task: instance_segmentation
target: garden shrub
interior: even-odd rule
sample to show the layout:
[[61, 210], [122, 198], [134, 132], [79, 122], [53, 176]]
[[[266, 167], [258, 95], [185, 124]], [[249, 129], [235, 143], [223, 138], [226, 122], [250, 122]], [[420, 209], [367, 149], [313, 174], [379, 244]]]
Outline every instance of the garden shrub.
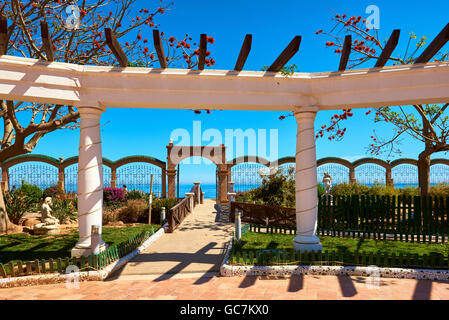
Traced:
[[148, 222], [149, 204], [145, 200], [139, 199], [134, 200], [128, 200], [124, 206], [118, 210], [118, 219], [125, 223]]
[[145, 193], [143, 191], [137, 190], [131, 190], [126, 193], [126, 199], [129, 200], [143, 199], [147, 198]]
[[103, 200], [106, 206], [110, 206], [117, 207], [121, 206], [126, 200], [126, 194], [124, 190], [125, 189], [106, 187], [108, 188], [104, 188]]
[[440, 183], [430, 187], [430, 191], [429, 192], [431, 197], [449, 197], [449, 184], [445, 183]]
[[42, 198], [45, 200], [46, 197], [50, 197], [54, 198], [57, 196], [64, 195], [64, 192], [60, 186], [56, 185], [45, 189], [43, 192]]
[[51, 207], [52, 211], [51, 213], [55, 218], [59, 219], [61, 223], [67, 222], [70, 219], [75, 219], [76, 217], [76, 206], [74, 202], [74, 201], [63, 195], [58, 195], [53, 197], [52, 198], [52, 203]]
[[374, 186], [369, 187], [367, 194], [370, 195], [389, 196], [396, 196], [400, 194], [400, 189], [393, 187], [395, 186], [389, 185], [384, 185], [377, 182], [373, 185]]
[[106, 225], [112, 222], [116, 222], [119, 221], [119, 210], [116, 209], [111, 207], [107, 207], [103, 209], [102, 220], [102, 224], [105, 225]]
[[403, 196], [419, 196], [419, 188], [417, 187], [411, 186], [407, 186], [401, 189], [400, 190], [400, 194]]
[[25, 212], [29, 209], [32, 204], [32, 199], [24, 194], [19, 188], [13, 192], [6, 192], [4, 197], [5, 205], [7, 212], [9, 218], [11, 222], [17, 224]]
[[23, 194], [25, 196], [30, 200], [31, 204], [39, 204], [42, 197], [42, 191], [38, 186], [29, 184], [25, 181], [23, 179], [21, 187], [16, 191], [20, 190]]
[[318, 197], [320, 197], [325, 194], [325, 189], [323, 184], [319, 184], [317, 185]]
[[165, 198], [157, 198], [159, 199], [154, 199], [152, 203], [152, 221], [155, 221], [155, 223], [160, 223], [160, 218], [161, 208], [164, 207], [166, 208], [166, 217], [168, 214], [169, 210], [177, 204], [178, 204], [178, 200], [177, 199]]
[[295, 187], [294, 168], [290, 168], [285, 175], [281, 170], [279, 170], [268, 176], [262, 176], [262, 185], [246, 192], [242, 195], [240, 194], [237, 199], [252, 203], [286, 207], [290, 207], [295, 205]]
[[341, 184], [336, 184], [332, 186], [330, 193], [335, 196], [336, 195], [344, 196], [359, 195], [365, 195], [369, 193], [369, 186], [363, 185], [356, 183], [343, 183]]

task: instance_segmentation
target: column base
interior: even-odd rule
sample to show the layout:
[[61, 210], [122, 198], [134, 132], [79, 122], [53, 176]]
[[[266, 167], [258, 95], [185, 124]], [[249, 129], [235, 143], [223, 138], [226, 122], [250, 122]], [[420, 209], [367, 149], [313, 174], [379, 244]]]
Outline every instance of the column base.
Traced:
[[300, 252], [307, 251], [313, 251], [317, 252], [318, 251], [322, 251], [322, 245], [320, 242], [319, 238], [316, 236], [296, 236], [293, 241], [293, 246], [296, 251], [302, 251]]
[[[71, 257], [74, 258], [72, 257], [81, 258], [79, 257], [84, 256], [86, 257], [92, 254], [92, 250], [91, 247], [81, 247], [75, 246], [71, 251]], [[100, 252], [104, 251], [107, 247], [106, 243], [102, 243], [100, 246]]]

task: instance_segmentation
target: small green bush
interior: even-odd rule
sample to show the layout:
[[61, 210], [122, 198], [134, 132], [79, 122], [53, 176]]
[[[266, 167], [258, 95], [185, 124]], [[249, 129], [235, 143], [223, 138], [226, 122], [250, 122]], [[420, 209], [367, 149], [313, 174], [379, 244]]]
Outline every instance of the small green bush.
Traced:
[[42, 197], [42, 191], [38, 186], [29, 184], [25, 181], [22, 181], [22, 185], [21, 186], [18, 190], [20, 190], [23, 194], [25, 196], [31, 200], [29, 201], [33, 204], [38, 204], [40, 201]]
[[[262, 185], [246, 192], [243, 196], [246, 202], [260, 204], [265, 204], [275, 206], [290, 207], [295, 206], [295, 179], [294, 168], [290, 168], [286, 174], [279, 170], [268, 176], [262, 176]], [[238, 200], [242, 199], [241, 194], [238, 199]]]
[[51, 214], [55, 217], [60, 220], [61, 223], [67, 222], [70, 219], [76, 219], [76, 206], [73, 200], [69, 199], [63, 195], [60, 195], [52, 197], [52, 203], [51, 207], [52, 211]]
[[435, 197], [448, 197], [449, 195], [449, 184], [445, 183], [441, 183], [430, 187], [430, 191], [429, 192], [430, 196]]
[[344, 183], [340, 184], [337, 184], [332, 187], [330, 193], [333, 195], [349, 196], [352, 195], [365, 195], [369, 193], [369, 186], [363, 185], [356, 183]]
[[376, 182], [373, 186], [369, 187], [367, 195], [371, 195], [388, 196], [396, 196], [400, 194], [400, 189], [394, 188], [394, 186], [388, 185], [383, 185], [379, 183]]
[[139, 199], [134, 200], [127, 200], [125, 205], [119, 209], [118, 215], [118, 219], [125, 223], [148, 222], [149, 204], [145, 200]]
[[131, 190], [126, 193], [126, 196], [127, 200], [134, 200], [141, 199], [145, 199], [146, 195], [145, 193], [139, 190]]
[[160, 224], [160, 218], [161, 208], [165, 206], [166, 218], [171, 208], [178, 204], [178, 200], [177, 199], [165, 198], [157, 198], [159, 199], [154, 199], [152, 203], [152, 223], [159, 224]]
[[323, 184], [319, 184], [317, 185], [318, 197], [320, 197], [325, 194], [325, 189]]
[[403, 196], [408, 196], [406, 197], [413, 196], [418, 196], [419, 194], [419, 188], [417, 187], [411, 186], [407, 186], [404, 188], [400, 189], [400, 194]]
[[4, 197], [6, 210], [9, 218], [11, 222], [17, 224], [25, 212], [29, 209], [32, 204], [32, 199], [24, 195], [22, 191], [19, 189], [12, 192], [6, 192]]

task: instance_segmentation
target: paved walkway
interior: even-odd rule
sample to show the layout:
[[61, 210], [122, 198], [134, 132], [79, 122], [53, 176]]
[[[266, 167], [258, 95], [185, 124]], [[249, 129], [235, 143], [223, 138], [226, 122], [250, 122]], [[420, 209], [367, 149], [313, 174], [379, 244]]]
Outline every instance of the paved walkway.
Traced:
[[179, 274], [188, 274], [204, 276], [210, 276], [217, 275], [222, 261], [224, 257], [225, 246], [229, 241], [233, 227], [232, 223], [219, 222], [215, 208], [215, 201], [205, 198], [204, 203], [196, 206], [193, 213], [188, 215], [179, 227], [172, 233], [166, 234], [150, 246], [143, 252], [135, 257], [127, 263], [125, 267], [120, 270], [113, 275], [111, 279], [129, 280], [160, 279], [167, 279]]
[[217, 277], [208, 277], [180, 278], [181, 274], [166, 280], [118, 280], [99, 282], [81, 282], [78, 289], [67, 289], [65, 283], [37, 286], [0, 289], [0, 299], [57, 299], [62, 300], [71, 299], [105, 299], [109, 300], [144, 299], [175, 299], [198, 300], [261, 299], [274, 299], [278, 300], [297, 299], [319, 300], [338, 299], [373, 299], [402, 300], [416, 299], [420, 300], [435, 299], [449, 300], [449, 282], [422, 280], [396, 279], [381, 279], [379, 289], [369, 288], [366, 284], [366, 278], [361, 277], [335, 276], [294, 276], [290, 278], [264, 277], [235, 277], [231, 278]]

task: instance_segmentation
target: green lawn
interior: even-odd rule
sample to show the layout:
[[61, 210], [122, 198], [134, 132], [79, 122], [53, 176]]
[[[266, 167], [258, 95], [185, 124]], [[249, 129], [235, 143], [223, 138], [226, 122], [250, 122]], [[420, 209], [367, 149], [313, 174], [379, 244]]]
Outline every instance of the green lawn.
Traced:
[[[383, 240], [343, 238], [324, 236], [319, 236], [320, 240], [323, 246], [323, 252], [327, 250], [342, 253], [349, 252], [368, 253], [397, 254], [417, 254], [421, 255], [425, 254], [436, 253], [442, 254], [447, 258], [449, 250], [449, 244], [430, 244], [403, 242], [390, 240]], [[272, 234], [249, 232], [242, 236], [242, 245], [236, 250], [240, 251], [260, 249], [292, 249], [293, 245], [293, 239], [296, 235], [278, 234]]]
[[[24, 233], [0, 236], [0, 263], [8, 263], [9, 261], [16, 260], [28, 261], [36, 259], [42, 259], [70, 257], [71, 250], [78, 240], [78, 231], [75, 230], [69, 234], [59, 235], [51, 235], [35, 236]], [[103, 227], [103, 231], [102, 238], [109, 246], [116, 245], [143, 231], [150, 230], [152, 226], [156, 232], [160, 227], [159, 225], [146, 225], [142, 224], [128, 227]]]

